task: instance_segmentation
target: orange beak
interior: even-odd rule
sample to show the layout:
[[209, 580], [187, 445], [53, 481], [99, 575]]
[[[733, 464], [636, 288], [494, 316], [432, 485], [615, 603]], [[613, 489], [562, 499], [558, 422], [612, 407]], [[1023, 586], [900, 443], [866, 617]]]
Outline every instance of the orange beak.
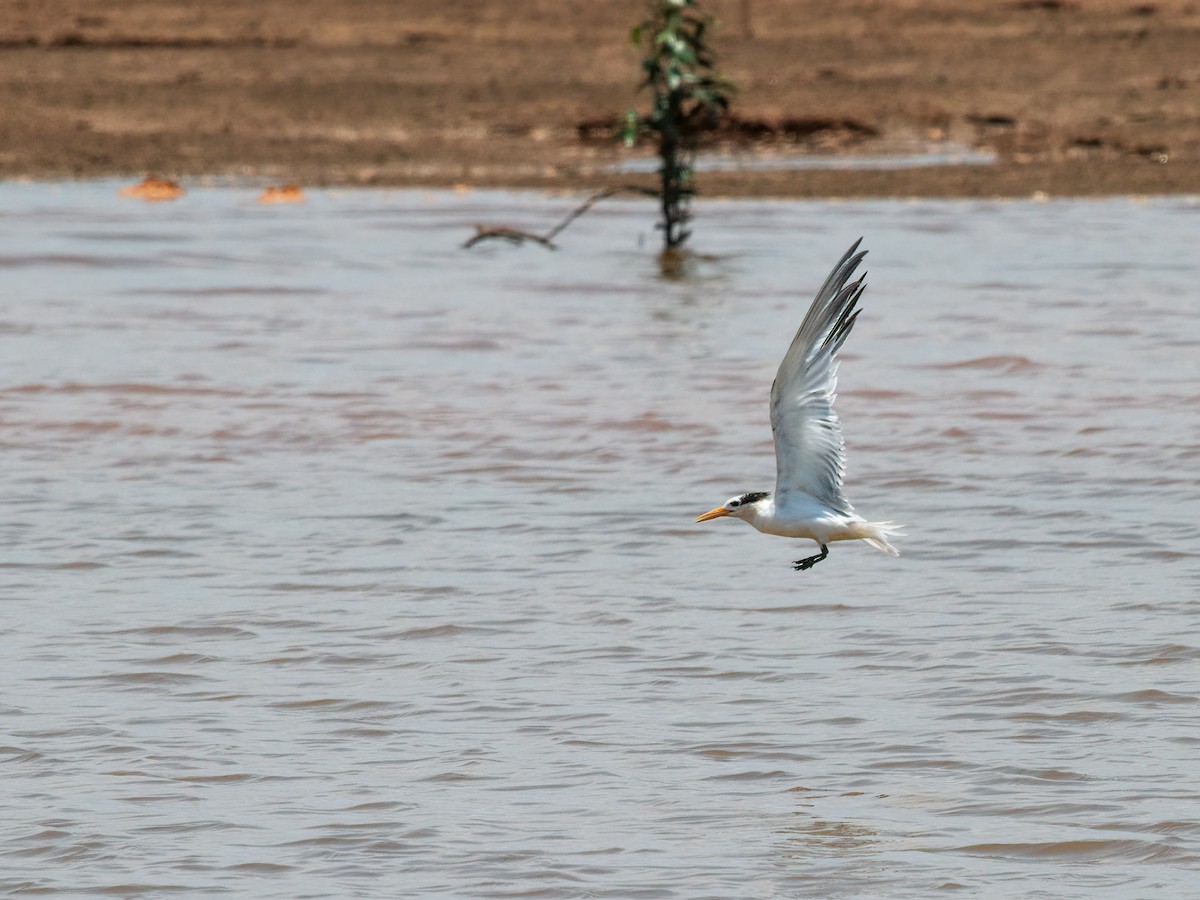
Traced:
[[718, 507], [703, 514], [696, 518], [694, 522], [704, 522], [713, 519], [730, 515], [729, 511], [722, 507]]

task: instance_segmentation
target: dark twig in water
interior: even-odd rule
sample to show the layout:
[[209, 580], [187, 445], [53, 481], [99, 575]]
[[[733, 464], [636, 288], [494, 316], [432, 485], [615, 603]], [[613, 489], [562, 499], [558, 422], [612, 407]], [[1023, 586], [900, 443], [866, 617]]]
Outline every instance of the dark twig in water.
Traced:
[[533, 241], [541, 244], [551, 250], [558, 249], [549, 237], [542, 236], [521, 230], [504, 226], [488, 227], [476, 225], [476, 234], [465, 242], [462, 247], [467, 249], [485, 240], [492, 239], [506, 240], [511, 243], [520, 245], [526, 241]]
[[551, 250], [558, 249], [552, 240], [577, 218], [586, 212], [599, 201], [621, 193], [635, 193], [646, 196], [657, 197], [658, 193], [653, 190], [636, 186], [628, 185], [609, 188], [598, 191], [569, 213], [559, 224], [543, 235], [505, 226], [486, 227], [476, 224], [476, 234], [465, 242], [461, 247], [468, 249], [485, 240], [492, 239], [505, 240], [518, 245], [528, 241], [536, 242]]

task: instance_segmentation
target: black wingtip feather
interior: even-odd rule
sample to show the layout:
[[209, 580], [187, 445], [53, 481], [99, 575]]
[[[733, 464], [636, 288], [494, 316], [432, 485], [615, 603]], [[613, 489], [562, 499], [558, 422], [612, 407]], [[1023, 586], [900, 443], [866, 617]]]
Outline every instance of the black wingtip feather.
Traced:
[[845, 304], [838, 318], [832, 326], [822, 344], [823, 349], [832, 346], [833, 352], [837, 350], [847, 338], [861, 309], [856, 306], [866, 287], [864, 274], [857, 281], [848, 285], [840, 291], [835, 302], [837, 304]]

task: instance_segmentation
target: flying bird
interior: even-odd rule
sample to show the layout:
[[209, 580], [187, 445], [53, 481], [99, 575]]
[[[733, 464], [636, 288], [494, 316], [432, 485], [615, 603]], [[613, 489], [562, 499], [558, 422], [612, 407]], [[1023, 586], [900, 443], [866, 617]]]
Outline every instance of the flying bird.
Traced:
[[865, 287], [865, 274], [853, 282], [849, 281], [867, 251], [858, 251], [861, 238], [842, 257], [816, 295], [780, 365], [771, 389], [770, 408], [777, 467], [775, 492], [757, 491], [738, 495], [695, 519], [698, 523], [725, 516], [744, 520], [763, 533], [816, 541], [821, 553], [793, 562], [796, 571], [806, 570], [827, 557], [829, 542], [859, 539], [894, 557], [900, 552], [888, 542], [887, 536], [904, 535], [891, 522], [869, 522], [854, 512], [842, 489], [845, 456], [841, 424], [833, 408], [838, 364], [837, 353], [852, 329], [860, 310], [856, 307]]

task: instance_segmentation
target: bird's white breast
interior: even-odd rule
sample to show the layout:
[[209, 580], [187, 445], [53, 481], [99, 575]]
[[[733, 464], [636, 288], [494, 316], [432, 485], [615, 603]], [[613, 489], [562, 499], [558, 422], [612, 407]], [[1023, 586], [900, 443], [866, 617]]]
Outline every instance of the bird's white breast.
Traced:
[[756, 504], [756, 515], [748, 520], [756, 529], [764, 533], [793, 538], [805, 538], [824, 543], [849, 537], [854, 525], [862, 520], [857, 516], [847, 516], [832, 509], [817, 499], [802, 493], [795, 493], [778, 500], [774, 497]]

